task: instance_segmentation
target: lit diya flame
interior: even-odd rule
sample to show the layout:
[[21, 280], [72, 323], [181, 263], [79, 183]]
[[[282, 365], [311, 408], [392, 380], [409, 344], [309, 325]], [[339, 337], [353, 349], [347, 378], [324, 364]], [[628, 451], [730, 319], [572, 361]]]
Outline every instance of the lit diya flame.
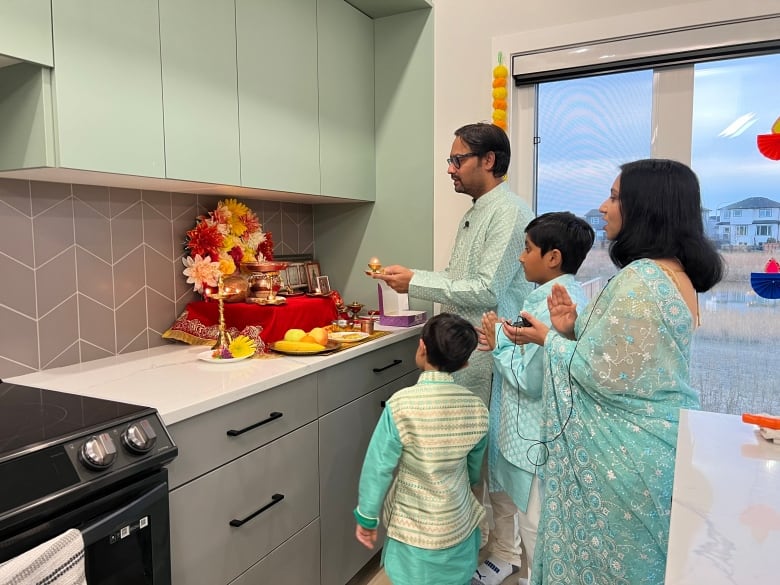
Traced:
[[368, 266], [373, 273], [378, 273], [380, 272], [382, 267], [381, 263], [378, 258], [374, 257], [373, 257], [368, 261]]

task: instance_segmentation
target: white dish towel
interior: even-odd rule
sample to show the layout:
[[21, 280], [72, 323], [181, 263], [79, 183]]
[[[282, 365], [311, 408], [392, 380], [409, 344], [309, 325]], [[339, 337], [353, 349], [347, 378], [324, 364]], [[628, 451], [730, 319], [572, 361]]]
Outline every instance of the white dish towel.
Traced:
[[46, 542], [0, 565], [0, 585], [27, 585], [33, 583], [44, 583], [48, 585], [86, 585], [84, 558], [84, 544], [81, 532], [75, 529], [71, 529], [61, 535]]

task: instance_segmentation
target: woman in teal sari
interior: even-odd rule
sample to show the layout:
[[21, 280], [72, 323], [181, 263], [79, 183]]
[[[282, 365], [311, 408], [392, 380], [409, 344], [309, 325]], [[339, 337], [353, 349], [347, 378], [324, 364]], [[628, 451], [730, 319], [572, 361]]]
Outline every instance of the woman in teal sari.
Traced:
[[690, 339], [698, 321], [697, 293], [708, 290], [723, 278], [723, 261], [703, 232], [698, 178], [686, 165], [670, 160], [648, 159], [623, 165], [607, 200], [600, 207], [610, 245], [610, 257], [620, 270], [579, 315], [565, 289], [556, 286], [547, 298], [553, 330], [526, 314], [533, 326], [519, 330], [517, 341], [544, 344], [546, 358], [544, 397], [546, 404], [540, 439], [549, 456], [541, 472], [543, 479], [542, 514], [531, 584], [659, 585], [664, 583], [679, 412], [680, 408], [699, 409], [698, 393], [689, 384]]

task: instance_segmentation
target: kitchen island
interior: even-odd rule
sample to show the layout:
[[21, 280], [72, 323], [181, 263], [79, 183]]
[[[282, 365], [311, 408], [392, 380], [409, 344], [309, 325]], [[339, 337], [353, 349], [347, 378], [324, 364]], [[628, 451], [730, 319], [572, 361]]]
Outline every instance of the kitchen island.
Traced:
[[329, 355], [317, 356], [269, 356], [230, 363], [205, 362], [197, 358], [206, 348], [176, 344], [35, 373], [6, 380], [19, 384], [151, 406], [158, 410], [179, 449], [179, 457], [169, 465], [172, 570], [174, 585], [247, 585], [254, 583], [344, 585], [374, 554], [355, 541], [352, 513], [363, 455], [385, 401], [397, 390], [416, 382], [418, 372], [413, 358], [422, 326], [406, 328], [384, 328], [392, 333]]
[[741, 417], [716, 413], [682, 410], [680, 415], [666, 578], [665, 585], [736, 585], [766, 583], [777, 583], [780, 578], [780, 445], [770, 443], [760, 436], [756, 426], [743, 423]]

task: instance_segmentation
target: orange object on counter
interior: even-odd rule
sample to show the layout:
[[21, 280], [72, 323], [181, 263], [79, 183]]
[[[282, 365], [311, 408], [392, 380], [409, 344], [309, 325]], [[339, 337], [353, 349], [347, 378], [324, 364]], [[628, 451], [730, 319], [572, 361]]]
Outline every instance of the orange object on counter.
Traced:
[[742, 416], [742, 421], [746, 423], [753, 424], [766, 428], [776, 430], [780, 430], [780, 417], [773, 417], [773, 416], [744, 413]]

